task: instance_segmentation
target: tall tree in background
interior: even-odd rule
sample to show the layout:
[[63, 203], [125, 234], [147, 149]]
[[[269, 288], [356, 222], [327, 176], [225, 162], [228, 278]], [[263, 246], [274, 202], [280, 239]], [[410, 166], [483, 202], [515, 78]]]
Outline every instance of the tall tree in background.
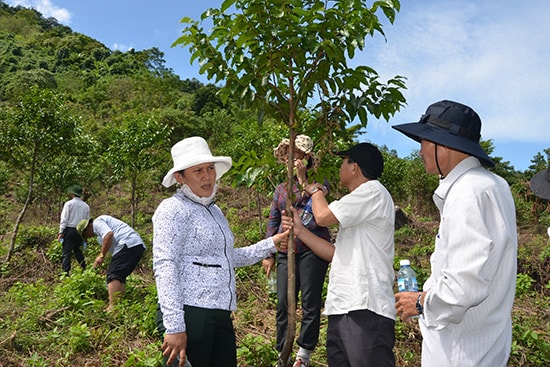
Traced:
[[115, 176], [119, 179], [128, 179], [130, 182], [131, 219], [132, 227], [135, 227], [135, 218], [140, 197], [140, 183], [144, 180], [143, 176], [163, 163], [166, 159], [166, 149], [165, 145], [172, 129], [166, 125], [162, 126], [156, 121], [156, 117], [139, 114], [129, 114], [123, 119], [125, 120], [112, 131], [111, 144], [106, 154], [107, 162], [113, 167]]
[[33, 86], [22, 98], [21, 102], [6, 114], [0, 121], [0, 155], [15, 172], [20, 172], [19, 176], [27, 179], [26, 198], [22, 209], [14, 225], [9, 248], [5, 262], [9, 264], [14, 247], [19, 226], [32, 200], [35, 177], [43, 172], [43, 167], [47, 167], [49, 157], [63, 154], [66, 144], [70, 142], [76, 127], [76, 120], [71, 116], [62, 96], [48, 89], [41, 89]]
[[531, 164], [526, 171], [526, 172], [529, 176], [527, 177], [531, 178], [532, 175], [547, 168], [550, 162], [550, 148], [546, 148], [548, 149], [544, 149], [543, 154], [542, 152], [538, 152], [531, 160]]
[[[384, 35], [378, 14], [384, 15], [392, 24], [400, 7], [399, 0], [390, 0], [369, 2], [361, 0], [320, 1], [316, 0], [225, 0], [220, 9], [210, 9], [202, 14], [201, 20], [212, 24], [212, 29], [206, 32], [200, 22], [189, 18], [181, 19], [185, 26], [183, 34], [173, 45], [190, 46], [191, 62], [198, 60], [201, 66], [200, 72], [216, 82], [224, 82], [220, 95], [224, 103], [230, 97], [241, 101], [244, 107], [250, 107], [258, 111], [259, 122], [268, 114], [285, 123], [289, 130], [290, 144], [287, 192], [292, 193], [294, 145], [295, 137], [301, 130], [300, 111], [309, 108], [319, 111], [322, 117], [320, 128], [326, 129], [328, 141], [334, 129], [342, 129], [358, 116], [362, 126], [366, 126], [368, 114], [389, 119], [406, 102], [401, 92], [405, 87], [403, 78], [398, 76], [385, 83], [381, 82], [375, 70], [366, 66], [348, 67], [348, 60], [353, 59], [357, 49], [363, 50], [366, 37], [377, 33]], [[286, 341], [279, 360], [279, 366], [286, 366], [295, 337], [296, 308], [293, 237], [291, 233], [288, 249], [288, 325]], [[288, 194], [287, 213], [292, 199]]]

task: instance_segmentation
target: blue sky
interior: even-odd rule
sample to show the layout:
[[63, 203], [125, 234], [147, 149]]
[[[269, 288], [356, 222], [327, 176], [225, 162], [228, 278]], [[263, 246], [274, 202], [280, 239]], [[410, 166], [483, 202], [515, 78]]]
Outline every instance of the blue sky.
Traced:
[[[509, 161], [518, 171], [527, 169], [534, 155], [550, 146], [550, 2], [546, 0], [534, 0], [526, 2], [506, 0], [401, 0], [401, 8], [394, 25], [385, 26], [386, 39], [380, 36], [367, 40], [367, 49], [351, 60], [352, 65], [368, 65], [378, 71], [384, 80], [397, 75], [407, 76], [406, 107], [388, 122], [371, 119], [361, 139], [394, 149], [403, 157], [419, 148], [418, 144], [390, 128], [394, 124], [417, 121], [428, 105], [441, 99], [451, 99], [470, 105], [479, 113], [483, 121], [482, 139], [492, 139], [495, 147], [494, 155]], [[181, 33], [182, 27], [179, 20], [186, 15], [198, 20], [204, 9], [221, 6], [222, 0], [158, 0], [153, 2], [141, 0], [94, 0], [90, 1], [70, 0], [4, 0], [7, 4], [34, 7], [47, 17], [55, 17], [59, 22], [100, 41], [109, 48], [125, 51], [131, 48], [138, 50], [157, 47], [165, 53], [166, 66], [173, 69], [182, 79], [194, 77], [205, 83], [210, 82], [198, 73], [198, 64], [190, 65], [188, 50], [170, 47]]]

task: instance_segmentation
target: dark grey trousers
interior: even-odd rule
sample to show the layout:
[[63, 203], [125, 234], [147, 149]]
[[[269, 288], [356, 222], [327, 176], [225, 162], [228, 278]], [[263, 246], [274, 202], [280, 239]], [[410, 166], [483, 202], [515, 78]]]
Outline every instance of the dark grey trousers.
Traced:
[[[314, 350], [318, 342], [321, 313], [321, 308], [323, 303], [322, 294], [325, 277], [329, 263], [316, 256], [311, 250], [296, 254], [296, 299], [298, 299], [298, 293], [301, 292], [302, 318], [300, 332], [296, 342], [299, 346], [309, 350]], [[277, 258], [277, 296], [278, 300], [276, 317], [277, 329], [277, 340], [276, 347], [278, 351], [282, 350], [285, 340], [287, 330], [288, 318], [287, 304], [288, 260], [286, 253], [278, 253]]]
[[395, 321], [368, 310], [358, 310], [342, 315], [331, 315], [328, 320], [327, 341], [327, 349], [328, 363], [330, 367], [395, 367], [395, 359], [393, 351], [395, 340]]
[[73, 253], [80, 266], [84, 269], [86, 268], [85, 259], [82, 250], [82, 239], [76, 230], [76, 228], [70, 227], [66, 227], [63, 233], [62, 256], [62, 269], [65, 273], [69, 273], [71, 269], [71, 262]]

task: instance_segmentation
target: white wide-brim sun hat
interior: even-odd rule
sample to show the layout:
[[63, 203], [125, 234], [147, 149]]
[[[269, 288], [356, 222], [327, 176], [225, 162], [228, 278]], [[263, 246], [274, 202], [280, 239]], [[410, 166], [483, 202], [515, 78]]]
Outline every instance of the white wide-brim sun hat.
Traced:
[[169, 187], [177, 183], [173, 173], [204, 163], [215, 163], [216, 173], [216, 180], [218, 180], [232, 167], [232, 161], [231, 157], [219, 156], [213, 156], [206, 141], [201, 137], [190, 137], [180, 141], [173, 146], [171, 150], [171, 153], [174, 164], [173, 168], [166, 174], [162, 182], [163, 186]]

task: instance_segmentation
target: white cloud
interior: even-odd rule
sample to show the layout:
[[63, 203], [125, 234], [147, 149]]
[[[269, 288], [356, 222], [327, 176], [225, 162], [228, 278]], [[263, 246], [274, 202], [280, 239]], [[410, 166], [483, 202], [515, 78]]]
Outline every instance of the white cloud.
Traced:
[[365, 61], [385, 78], [398, 74], [408, 77], [406, 96], [408, 105], [395, 121], [412, 121], [425, 111], [429, 104], [441, 99], [454, 99], [470, 105], [476, 109], [483, 119], [483, 137], [508, 141], [527, 141], [540, 142], [547, 141], [550, 134], [550, 111], [547, 100], [550, 95], [550, 74], [547, 61], [550, 57], [550, 41], [547, 36], [550, 32], [550, 5], [544, 0], [520, 4], [512, 1], [486, 2], [458, 1], [454, 0], [414, 1], [402, 2], [402, 10], [397, 16], [396, 24], [384, 27], [388, 42], [377, 44], [369, 53], [370, 60]]
[[128, 51], [133, 48], [133, 47], [118, 43], [115, 43], [110, 47], [114, 50], [118, 50], [124, 52]]
[[66, 24], [70, 24], [71, 14], [67, 9], [58, 7], [52, 4], [50, 0], [8, 0], [7, 3], [12, 6], [18, 6], [18, 5], [29, 8], [33, 8], [40, 12], [43, 16], [47, 18], [52, 17], [56, 18], [60, 23]]

